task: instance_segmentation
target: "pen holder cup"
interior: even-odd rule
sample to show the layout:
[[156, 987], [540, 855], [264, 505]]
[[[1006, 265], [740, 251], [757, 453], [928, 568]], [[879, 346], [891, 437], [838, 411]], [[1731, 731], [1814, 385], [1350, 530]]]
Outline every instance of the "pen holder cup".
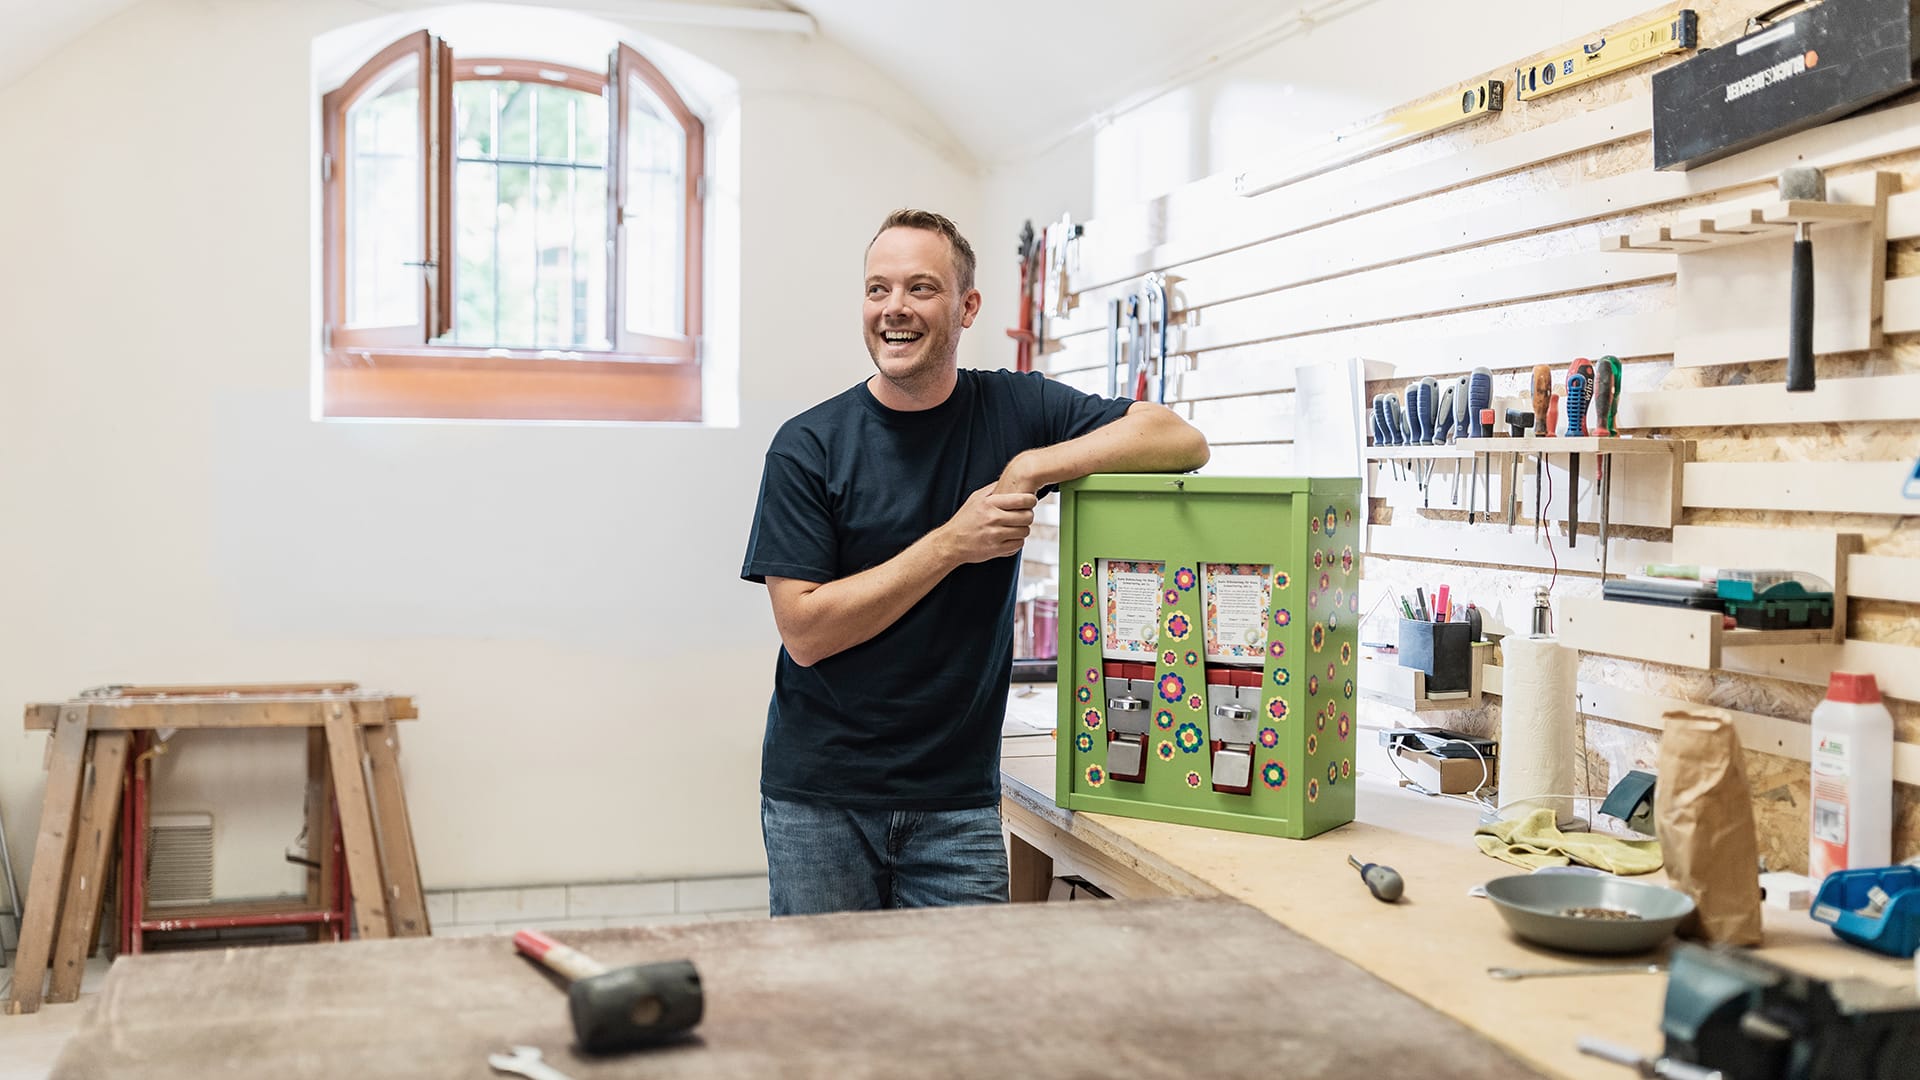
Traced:
[[1399, 621], [1398, 662], [1400, 666], [1420, 669], [1426, 675], [1425, 686], [1430, 693], [1469, 690], [1471, 686], [1472, 645], [1469, 625], [1463, 621], [1442, 623], [1404, 618]]

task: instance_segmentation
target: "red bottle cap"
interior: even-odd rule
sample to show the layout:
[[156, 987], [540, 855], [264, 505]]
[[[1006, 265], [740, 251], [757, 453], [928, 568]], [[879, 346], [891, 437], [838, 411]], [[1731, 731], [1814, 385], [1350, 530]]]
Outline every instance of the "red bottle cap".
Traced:
[[1837, 702], [1861, 704], [1876, 704], [1882, 701], [1875, 677], [1869, 673], [1836, 672], [1831, 673], [1827, 698]]

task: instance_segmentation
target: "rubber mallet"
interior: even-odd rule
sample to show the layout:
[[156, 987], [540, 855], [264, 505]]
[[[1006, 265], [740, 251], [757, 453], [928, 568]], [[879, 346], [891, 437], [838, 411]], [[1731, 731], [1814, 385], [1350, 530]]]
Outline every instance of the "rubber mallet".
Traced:
[[700, 977], [691, 961], [680, 960], [609, 969], [592, 958], [535, 930], [519, 930], [513, 938], [517, 950], [567, 978], [569, 1007], [575, 1035], [581, 1049], [591, 1053], [604, 1053], [652, 1046], [678, 1038], [695, 1026], [703, 1015], [704, 1000]]

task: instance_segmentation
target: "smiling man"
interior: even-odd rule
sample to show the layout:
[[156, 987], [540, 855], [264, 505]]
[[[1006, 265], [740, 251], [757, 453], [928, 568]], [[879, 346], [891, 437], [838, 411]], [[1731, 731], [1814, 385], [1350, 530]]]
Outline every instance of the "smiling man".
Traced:
[[980, 310], [973, 251], [952, 221], [934, 212], [904, 209], [889, 215], [867, 248], [862, 327], [876, 374], [784, 424], [769, 448], [742, 577], [767, 586], [782, 643], [763, 746], [762, 817], [773, 915], [1005, 901], [1009, 879], [999, 819], [999, 738], [1008, 687], [1018, 563], [1038, 498], [1060, 482], [1095, 472], [1187, 471], [1205, 463], [1209, 451], [1202, 435], [1164, 406], [1089, 396], [1036, 373], [957, 369], [958, 339]]

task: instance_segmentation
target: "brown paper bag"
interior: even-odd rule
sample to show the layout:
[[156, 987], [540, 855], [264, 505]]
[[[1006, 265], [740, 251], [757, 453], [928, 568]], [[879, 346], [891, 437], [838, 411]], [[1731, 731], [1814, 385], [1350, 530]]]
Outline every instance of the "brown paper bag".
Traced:
[[1669, 712], [1664, 715], [1665, 729], [1659, 744], [1655, 824], [1670, 884], [1693, 898], [1697, 912], [1679, 927], [1680, 935], [1717, 943], [1758, 946], [1763, 938], [1756, 830], [1751, 796], [1743, 765], [1739, 740], [1730, 718], [1712, 713]]

